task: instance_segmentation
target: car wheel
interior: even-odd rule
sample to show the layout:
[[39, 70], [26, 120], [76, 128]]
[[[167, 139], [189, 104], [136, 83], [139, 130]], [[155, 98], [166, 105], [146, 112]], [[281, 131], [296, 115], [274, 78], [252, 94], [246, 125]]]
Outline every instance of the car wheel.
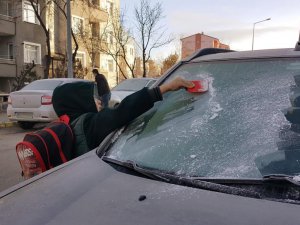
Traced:
[[18, 123], [21, 128], [25, 130], [33, 128], [33, 126], [36, 124], [33, 122], [19, 121]]

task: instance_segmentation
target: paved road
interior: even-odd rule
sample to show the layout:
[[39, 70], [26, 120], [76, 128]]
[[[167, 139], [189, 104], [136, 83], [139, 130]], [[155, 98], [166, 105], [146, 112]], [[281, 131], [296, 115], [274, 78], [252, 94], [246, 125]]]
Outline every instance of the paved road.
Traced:
[[21, 176], [21, 168], [19, 162], [17, 158], [15, 147], [18, 142], [22, 141], [26, 133], [34, 130], [43, 128], [44, 124], [37, 124], [33, 129], [25, 131], [20, 128], [16, 125], [12, 126], [13, 127], [0, 128], [0, 192], [24, 180]]
[[19, 163], [16, 154], [15, 149], [16, 143], [22, 140], [25, 134], [25, 133], [21, 128], [15, 127], [11, 127], [7, 128], [0, 128], [0, 191], [2, 191], [24, 180], [21, 176], [21, 171]]

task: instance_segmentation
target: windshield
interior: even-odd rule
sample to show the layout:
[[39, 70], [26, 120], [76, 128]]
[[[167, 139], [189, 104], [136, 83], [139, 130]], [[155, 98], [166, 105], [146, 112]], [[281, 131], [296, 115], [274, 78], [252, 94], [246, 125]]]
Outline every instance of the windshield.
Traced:
[[263, 157], [270, 154], [293, 148], [289, 137], [292, 127], [291, 123], [285, 117], [284, 110], [291, 106], [289, 97], [295, 87], [295, 78], [300, 72], [300, 61], [278, 59], [274, 60], [191, 63], [183, 65], [176, 70], [168, 79], [181, 76], [191, 80], [204, 79], [209, 80], [209, 91], [203, 94], [192, 94], [184, 90], [165, 94], [163, 101], [155, 103], [154, 107], [131, 123], [113, 145], [107, 155], [112, 158], [122, 161], [130, 160], [143, 167], [156, 169], [178, 175], [207, 177], [212, 178], [259, 178], [263, 176], [261, 171], [264, 164]]
[[37, 80], [25, 86], [22, 90], [53, 90], [59, 85], [62, 83], [63, 83], [63, 81], [55, 80]]
[[116, 91], [134, 91], [134, 92], [139, 90], [146, 86], [150, 80], [148, 79], [127, 79], [123, 81], [118, 85], [111, 90]]

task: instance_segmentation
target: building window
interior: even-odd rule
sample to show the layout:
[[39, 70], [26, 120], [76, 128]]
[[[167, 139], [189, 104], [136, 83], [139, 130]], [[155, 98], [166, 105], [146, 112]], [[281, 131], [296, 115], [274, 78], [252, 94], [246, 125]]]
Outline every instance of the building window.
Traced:
[[[30, 23], [39, 24], [39, 22], [36, 16], [33, 8], [30, 2], [26, 1], [24, 1], [23, 8], [23, 21], [30, 22]], [[38, 7], [38, 11], [39, 13], [39, 9], [38, 5], [34, 5]]]
[[133, 48], [130, 48], [130, 54], [132, 57], [134, 53]]
[[97, 6], [101, 5], [99, 4], [99, 0], [92, 0], [90, 1], [93, 5]]
[[113, 44], [113, 32], [109, 32], [109, 43], [112, 44]]
[[108, 60], [108, 68], [109, 72], [114, 72], [113, 60]]
[[80, 62], [83, 67], [86, 67], [85, 54], [84, 52], [77, 52], [75, 59], [79, 62]]
[[100, 54], [98, 52], [94, 52], [93, 54], [92, 52], [92, 62], [91, 60], [93, 67], [97, 67], [100, 68]]
[[13, 16], [12, 11], [12, 2], [0, 0], [0, 14], [3, 15], [9, 16]]
[[107, 2], [107, 6], [109, 14], [112, 15], [113, 15], [114, 9], [114, 4], [111, 2]]
[[8, 45], [8, 58], [10, 59], [14, 59], [14, 53], [13, 44], [11, 43], [9, 44]]
[[213, 48], [219, 48], [219, 41], [218, 40], [214, 40], [213, 43]]
[[72, 28], [74, 33], [77, 34], [78, 34], [83, 31], [84, 21], [84, 19], [80, 17], [74, 16], [72, 16]]
[[90, 25], [91, 29], [92, 37], [99, 37], [99, 29], [100, 31], [99, 23], [95, 23], [91, 22]]
[[25, 42], [24, 45], [24, 62], [27, 63], [32, 63], [34, 61], [35, 64], [41, 64], [41, 45], [39, 44]]

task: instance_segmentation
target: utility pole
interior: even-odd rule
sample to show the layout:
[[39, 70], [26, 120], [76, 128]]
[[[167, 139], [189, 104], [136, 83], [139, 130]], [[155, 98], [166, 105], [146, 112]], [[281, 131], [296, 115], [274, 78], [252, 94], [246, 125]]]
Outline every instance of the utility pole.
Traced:
[[71, 16], [71, 10], [70, 1], [72, 0], [67, 0], [67, 50], [68, 68], [68, 78], [73, 78], [73, 69], [72, 52], [72, 44], [71, 29], [72, 25]]

